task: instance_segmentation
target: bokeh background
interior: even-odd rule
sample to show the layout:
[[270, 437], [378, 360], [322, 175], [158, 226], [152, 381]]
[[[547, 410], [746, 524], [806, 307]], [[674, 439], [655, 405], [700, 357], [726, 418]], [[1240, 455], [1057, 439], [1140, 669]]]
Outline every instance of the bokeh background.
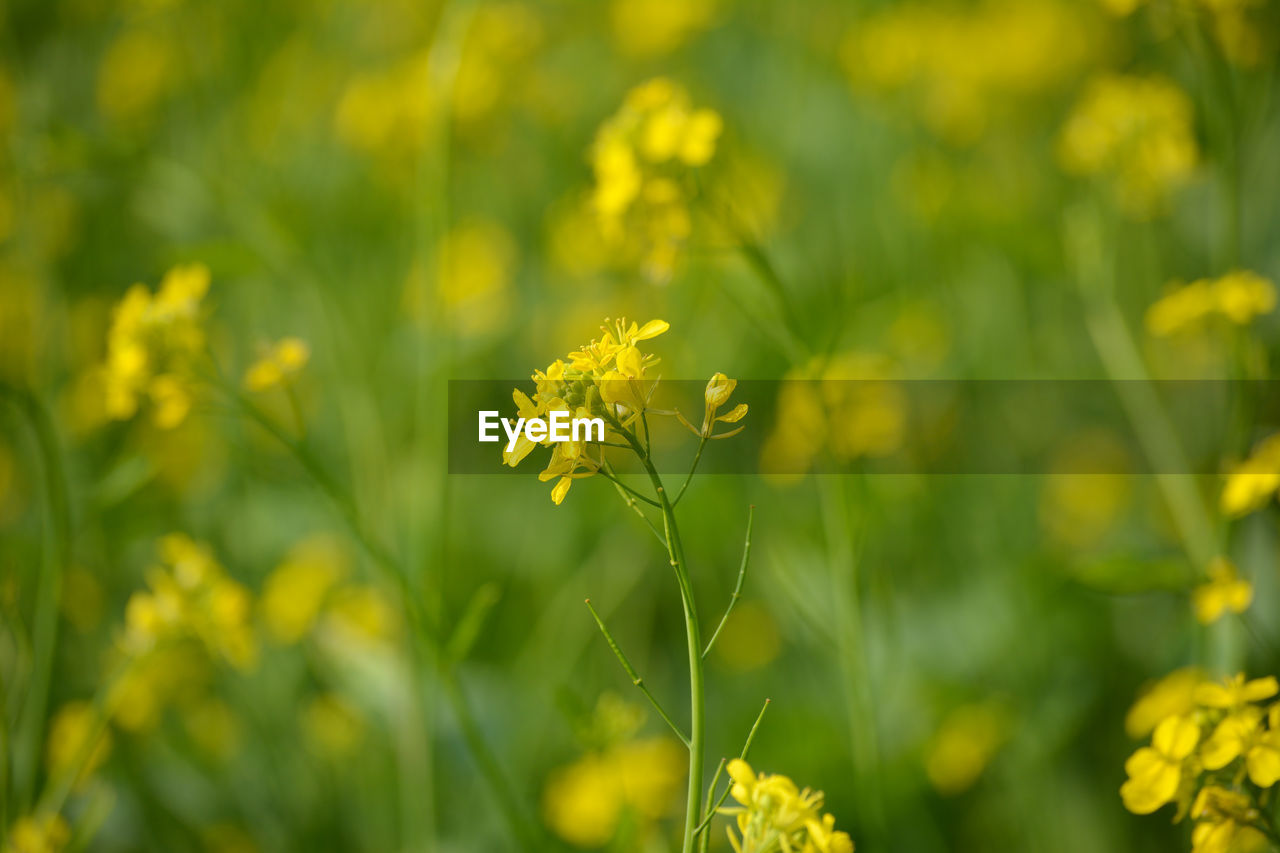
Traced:
[[[683, 796], [684, 756], [620, 669], [581, 602], [590, 596], [654, 692], [682, 719], [687, 689], [679, 600], [662, 552], [606, 482], [582, 480], [557, 507], [536, 477], [449, 476], [445, 411], [449, 379], [523, 379], [595, 335], [603, 317], [665, 318], [672, 330], [650, 344], [666, 378], [1083, 379], [1267, 379], [1279, 331], [1267, 301], [1218, 318], [1192, 306], [1163, 323], [1148, 312], [1170, 286], [1243, 270], [1280, 275], [1280, 125], [1276, 65], [1280, 12], [1269, 0], [1027, 0], [778, 3], [743, 0], [562, 2], [5, 0], [0, 22], [0, 668], [4, 826], [54, 804], [63, 826], [8, 840], [14, 850], [672, 850]], [[830, 401], [841, 417], [802, 436], [748, 414], [746, 429], [768, 435], [757, 475], [700, 476], [679, 508], [695, 586], [709, 629], [734, 585], [749, 504], [757, 508], [746, 591], [708, 663], [710, 761], [737, 753], [766, 696], [772, 700], [752, 748], [753, 765], [826, 791], [827, 808], [863, 851], [1149, 851], [1186, 849], [1187, 826], [1125, 812], [1117, 792], [1142, 725], [1125, 717], [1144, 684], [1186, 665], [1263, 675], [1280, 668], [1275, 509], [1229, 521], [1218, 507], [1223, 478], [1076, 473], [1145, 466], [1104, 433], [1063, 441], [1061, 467], [1014, 476], [803, 476], [811, 460], [883, 458], [898, 450], [894, 396]], [[154, 289], [173, 266], [204, 263], [212, 279], [197, 315], [212, 363], [233, 386], [275, 340], [301, 338], [311, 358], [288, 382], [244, 393], [286, 443], [192, 371], [190, 409], [176, 426], [108, 412], [103, 389], [113, 308], [136, 281]], [[126, 612], [164, 566], [196, 565], [237, 603], [208, 629], [120, 676], [130, 641]], [[658, 78], [668, 101], [720, 117], [689, 158], [611, 159], [609, 125], [636, 87]], [[1188, 597], [1216, 553], [1230, 555], [1257, 593], [1249, 616], [1200, 625]], [[1220, 454], [1224, 473], [1268, 430], [1244, 414]], [[1139, 392], [1130, 411], [1159, 434], [1162, 412]], [[424, 649], [412, 620], [437, 625], [439, 643]], [[712, 849], [729, 850], [719, 818]]]

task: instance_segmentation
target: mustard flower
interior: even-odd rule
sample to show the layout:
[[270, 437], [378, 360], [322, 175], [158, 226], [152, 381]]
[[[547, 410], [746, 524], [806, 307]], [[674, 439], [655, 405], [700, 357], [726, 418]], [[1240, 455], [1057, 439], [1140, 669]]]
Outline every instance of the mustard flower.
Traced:
[[1270, 501], [1280, 487], [1280, 432], [1263, 440], [1255, 447], [1251, 455], [1228, 475], [1220, 499], [1220, 506], [1223, 513], [1230, 517], [1243, 516], [1260, 508]]
[[4, 853], [58, 853], [66, 847], [70, 840], [70, 830], [65, 820], [59, 814], [48, 814], [22, 817], [10, 828], [7, 840], [3, 849]]
[[590, 753], [552, 772], [543, 793], [543, 817], [556, 835], [579, 847], [600, 847], [612, 840], [627, 813], [647, 826], [670, 813], [673, 799], [683, 780], [685, 756], [680, 744], [665, 736], [624, 741]]
[[1260, 851], [1268, 848], [1265, 836], [1252, 826], [1260, 817], [1259, 811], [1250, 798], [1243, 793], [1211, 785], [1201, 789], [1190, 809], [1190, 815], [1197, 822], [1192, 834], [1192, 853], [1243, 853], [1247, 851]]
[[1249, 705], [1229, 714], [1220, 722], [1204, 745], [1200, 755], [1206, 769], [1219, 770], [1238, 758], [1243, 757], [1249, 778], [1261, 788], [1268, 788], [1280, 780], [1280, 730], [1276, 729], [1280, 721], [1280, 707], [1271, 709], [1267, 729], [1262, 727], [1263, 711], [1255, 706]]
[[106, 413], [111, 419], [124, 420], [133, 418], [144, 396], [152, 401], [154, 423], [163, 428], [173, 428], [184, 421], [192, 405], [190, 365], [204, 351], [205, 337], [200, 321], [200, 304], [208, 288], [210, 276], [208, 269], [200, 264], [173, 267], [165, 276], [157, 292], [153, 294], [142, 284], [134, 284], [116, 307], [107, 337], [107, 351], [103, 371]]
[[73, 770], [77, 771], [74, 780], [75, 786], [82, 786], [106, 760], [111, 750], [111, 740], [109, 734], [101, 728], [101, 721], [98, 713], [89, 702], [75, 701], [63, 705], [54, 716], [49, 726], [46, 760], [49, 771], [53, 774], [59, 774]]
[[251, 391], [260, 392], [289, 385], [307, 364], [310, 358], [310, 349], [306, 342], [296, 337], [286, 337], [271, 346], [264, 355], [247, 370], [244, 377], [244, 384]]
[[1215, 622], [1226, 612], [1243, 613], [1253, 601], [1253, 588], [1250, 582], [1239, 577], [1236, 567], [1231, 561], [1223, 557], [1218, 557], [1211, 562], [1208, 570], [1209, 580], [1192, 591], [1192, 602], [1198, 621], [1207, 625]]
[[207, 547], [196, 543], [184, 534], [172, 534], [161, 539], [161, 565], [152, 568], [147, 574], [149, 591], [133, 593], [126, 606], [125, 649], [132, 654], [145, 654], [162, 642], [184, 639], [195, 639], [212, 654], [240, 667], [251, 666], [256, 656], [256, 647], [249, 618], [251, 603], [247, 590], [226, 575]]
[[792, 853], [799, 850], [808, 853], [852, 853], [854, 846], [848, 834], [834, 829], [834, 817], [822, 814], [823, 794], [807, 788], [800, 790], [790, 778], [777, 774], [756, 774], [745, 760], [735, 759], [728, 763], [726, 769], [732, 781], [731, 794], [740, 805], [736, 807], [722, 807], [719, 813], [736, 816], [737, 835], [730, 827], [727, 833], [735, 853]]
[[1190, 715], [1196, 708], [1195, 693], [1197, 688], [1204, 680], [1204, 673], [1196, 667], [1184, 667], [1170, 673], [1146, 689], [1130, 709], [1125, 720], [1125, 730], [1131, 737], [1138, 738], [1148, 736], [1160, 722], [1170, 717]]
[[591, 200], [604, 240], [629, 258], [636, 258], [652, 280], [665, 281], [671, 277], [680, 249], [692, 233], [690, 170], [707, 165], [714, 155], [723, 124], [720, 115], [709, 109], [692, 107], [687, 91], [667, 78], [655, 78], [630, 90], [620, 110], [599, 128], [589, 156], [595, 180]]
[[1199, 727], [1190, 717], [1168, 717], [1156, 727], [1150, 746], [1138, 749], [1126, 762], [1125, 768], [1128, 778], [1120, 790], [1126, 808], [1136, 814], [1152, 813], [1175, 798], [1182, 782], [1184, 762], [1194, 751], [1200, 737]]
[[1275, 677], [1271, 676], [1246, 681], [1244, 674], [1240, 673], [1219, 683], [1205, 682], [1196, 688], [1194, 696], [1197, 703], [1205, 707], [1232, 711], [1240, 708], [1251, 702], [1258, 702], [1275, 696], [1280, 690], [1280, 684]]
[[323, 537], [315, 537], [301, 542], [294, 546], [281, 564], [265, 580], [260, 601], [260, 611], [269, 634], [280, 643], [295, 643], [311, 630], [318, 618], [329, 594], [347, 571], [345, 555], [338, 544]]
[[[666, 321], [654, 319], [641, 326], [624, 318], [601, 328], [604, 334], [583, 347], [532, 375], [537, 390], [532, 398], [518, 389], [512, 391], [518, 417], [526, 421], [562, 411], [576, 418], [591, 418], [606, 414], [623, 425], [634, 422], [645, 410], [654, 388], [648, 372], [658, 361], [655, 355], [642, 353], [636, 344], [659, 337], [670, 328]], [[537, 442], [522, 431], [503, 451], [504, 463], [515, 468], [536, 446], [554, 444], [550, 461], [538, 478], [543, 481], [558, 480], [552, 491], [552, 500], [559, 506], [574, 480], [594, 475], [600, 469], [601, 462], [589, 454], [591, 441], [551, 441], [549, 434]]]
[[1188, 181], [1198, 159], [1191, 102], [1187, 95], [1173, 83], [1161, 77], [1106, 75], [1095, 79], [1086, 89], [1063, 128], [1059, 141], [1059, 154], [1063, 167], [1074, 174], [1104, 176], [1111, 180], [1121, 206], [1137, 218], [1147, 218], [1163, 209], [1171, 193]]
[[1146, 315], [1146, 327], [1153, 336], [1168, 336], [1197, 326], [1210, 317], [1220, 317], [1236, 325], [1246, 325], [1258, 316], [1271, 312], [1276, 306], [1276, 289], [1271, 281], [1253, 272], [1236, 270], [1215, 279], [1200, 279], [1172, 290], [1149, 308]]

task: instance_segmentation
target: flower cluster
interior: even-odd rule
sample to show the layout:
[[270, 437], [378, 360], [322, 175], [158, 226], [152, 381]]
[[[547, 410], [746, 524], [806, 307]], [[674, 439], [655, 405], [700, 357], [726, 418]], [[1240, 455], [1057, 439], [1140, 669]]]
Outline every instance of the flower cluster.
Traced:
[[613, 839], [626, 816], [647, 826], [670, 813], [673, 797], [682, 784], [686, 761], [682, 746], [667, 736], [627, 740], [584, 755], [572, 763], [556, 769], [549, 777], [543, 795], [543, 815], [548, 825], [558, 836], [580, 847], [600, 847]]
[[1188, 180], [1198, 158], [1191, 101], [1183, 91], [1165, 78], [1122, 75], [1103, 75], [1089, 85], [1064, 126], [1059, 142], [1059, 155], [1064, 168], [1079, 175], [1106, 175], [1113, 183], [1120, 205], [1137, 218], [1149, 217], [1161, 209], [1172, 192]]
[[789, 777], [776, 774], [756, 774], [746, 761], [734, 759], [726, 766], [733, 783], [731, 793], [741, 806], [720, 809], [721, 814], [736, 815], [737, 834], [728, 828], [729, 839], [735, 853], [851, 853], [855, 847], [848, 833], [834, 830], [834, 816], [822, 813], [823, 793], [806, 788], [801, 791]]
[[57, 853], [65, 848], [70, 840], [70, 829], [65, 821], [59, 814], [22, 817], [10, 829], [2, 853]]
[[[518, 388], [512, 393], [520, 418], [544, 417], [554, 411], [565, 411], [572, 417], [595, 417], [607, 414], [612, 421], [611, 426], [629, 424], [645, 410], [656, 383], [647, 380], [647, 371], [657, 363], [656, 355], [641, 353], [636, 344], [658, 337], [669, 329], [667, 321], [654, 319], [640, 326], [623, 318], [603, 330], [602, 337], [551, 363], [545, 371], [538, 370], [531, 376], [537, 388], [532, 399]], [[589, 443], [584, 441], [555, 442], [550, 462], [538, 478], [544, 482], [559, 478], [552, 491], [552, 500], [559, 506], [575, 479], [588, 477], [598, 472], [601, 462], [588, 454]], [[515, 468], [536, 446], [552, 444], [549, 438], [536, 443], [522, 433], [512, 449], [502, 451], [505, 464]]]
[[1263, 439], [1254, 449], [1251, 455], [1234, 469], [1227, 478], [1220, 500], [1221, 511], [1231, 517], [1242, 516], [1261, 508], [1273, 498], [1280, 487], [1280, 432]]
[[853, 86], [906, 100], [929, 129], [953, 144], [974, 142], [992, 125], [997, 111], [1012, 112], [1018, 105], [1066, 82], [1087, 61], [1097, 38], [1074, 8], [1056, 0], [990, 0], [956, 7], [944, 4], [914, 2], [889, 5], [853, 26], [842, 46], [842, 60]]
[[288, 386], [307, 364], [310, 358], [310, 349], [306, 342], [296, 337], [286, 337], [271, 346], [261, 358], [249, 367], [244, 376], [244, 384], [249, 390], [257, 392]]
[[1253, 599], [1253, 586], [1249, 581], [1241, 578], [1235, 565], [1225, 557], [1217, 557], [1209, 565], [1207, 582], [1195, 588], [1192, 593], [1192, 603], [1198, 620], [1205, 625], [1215, 623], [1225, 612], [1242, 613], [1248, 609]]
[[652, 280], [664, 281], [671, 277], [680, 249], [692, 233], [691, 198], [691, 170], [705, 165], [713, 158], [723, 122], [719, 114], [707, 108], [693, 109], [686, 90], [666, 78], [656, 78], [630, 90], [620, 110], [599, 128], [589, 155], [596, 183], [590, 200], [606, 243], [629, 259], [637, 261]]
[[902, 387], [890, 379], [893, 369], [887, 358], [865, 353], [846, 353], [825, 359], [815, 359], [807, 367], [789, 372], [779, 391], [776, 422], [761, 451], [761, 470], [779, 482], [794, 480], [809, 470], [825, 451], [841, 463], [863, 458], [882, 458], [896, 452], [903, 443], [907, 419], [907, 402]]
[[1280, 780], [1280, 703], [1262, 704], [1280, 694], [1280, 684], [1273, 676], [1248, 681], [1240, 674], [1221, 682], [1198, 680], [1190, 691], [1156, 689], [1165, 701], [1166, 714], [1154, 728], [1150, 744], [1137, 750], [1124, 765], [1128, 778], [1120, 790], [1125, 807], [1136, 814], [1150, 814], [1169, 803], [1177, 804], [1177, 819], [1189, 814], [1196, 823], [1193, 833], [1193, 853], [1227, 853], [1263, 840], [1262, 835], [1274, 831], [1259, 804], [1264, 793]]
[[1276, 306], [1277, 297], [1275, 285], [1269, 280], [1253, 272], [1236, 270], [1216, 279], [1200, 279], [1172, 290], [1149, 308], [1146, 317], [1146, 326], [1151, 335], [1166, 336], [1196, 327], [1214, 317], [1221, 317], [1236, 325], [1246, 325], [1258, 316], [1271, 312]]
[[256, 658], [256, 647], [249, 617], [251, 603], [248, 591], [225, 573], [206, 546], [196, 543], [183, 533], [165, 535], [160, 544], [162, 565], [152, 568], [147, 575], [149, 591], [134, 593], [127, 604], [125, 632], [123, 642], [126, 652], [141, 656], [167, 641], [193, 639], [212, 654], [240, 667], [249, 666]]
[[190, 364], [204, 349], [205, 339], [199, 316], [201, 302], [209, 286], [210, 271], [200, 263], [173, 267], [165, 276], [154, 295], [142, 284], [132, 285], [116, 308], [107, 339], [107, 351], [103, 372], [106, 412], [112, 419], [122, 420], [133, 418], [144, 395], [151, 400], [155, 424], [163, 428], [173, 428], [185, 420], [192, 404]]

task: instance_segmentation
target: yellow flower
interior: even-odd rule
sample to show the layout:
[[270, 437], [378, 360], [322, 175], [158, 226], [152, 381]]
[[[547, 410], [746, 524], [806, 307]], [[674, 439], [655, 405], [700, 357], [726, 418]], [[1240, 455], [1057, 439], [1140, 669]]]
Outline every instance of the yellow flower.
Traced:
[[1154, 336], [1168, 336], [1197, 326], [1211, 316], [1219, 316], [1236, 325], [1247, 325], [1256, 317], [1270, 312], [1275, 308], [1277, 296], [1274, 284], [1256, 273], [1245, 271], [1232, 271], [1217, 279], [1200, 279], [1172, 290], [1149, 308], [1146, 317], [1147, 330]]
[[250, 620], [251, 601], [246, 589], [226, 575], [207, 547], [196, 543], [184, 534], [172, 534], [161, 539], [161, 564], [147, 572], [149, 591], [134, 592], [126, 607], [124, 647], [132, 655], [146, 654], [162, 642], [183, 639], [195, 639], [209, 652], [240, 668], [251, 666], [256, 658], [256, 645]]
[[58, 853], [70, 842], [70, 830], [65, 820], [59, 814], [47, 814], [20, 818], [10, 829], [8, 838], [3, 849], [4, 853]]
[[293, 643], [299, 641], [314, 625], [329, 592], [346, 572], [346, 563], [343, 552], [338, 544], [324, 537], [316, 537], [302, 542], [292, 548], [285, 560], [268, 577], [262, 589], [261, 612], [269, 633], [280, 643]]
[[1219, 683], [1207, 682], [1203, 683], [1196, 688], [1194, 695], [1196, 703], [1209, 708], [1235, 710], [1250, 702], [1258, 702], [1276, 695], [1280, 690], [1280, 683], [1272, 676], [1246, 681], [1242, 672]]
[[1268, 788], [1280, 780], [1280, 721], [1280, 707], [1273, 708], [1269, 716], [1267, 730], [1262, 727], [1263, 712], [1255, 706], [1247, 705], [1229, 714], [1220, 722], [1201, 750], [1201, 758], [1206, 769], [1217, 771], [1238, 758], [1243, 757], [1249, 778], [1261, 788]]
[[934, 737], [925, 760], [925, 770], [930, 782], [939, 793], [950, 796], [965, 792], [976, 782], [1008, 735], [1009, 723], [1008, 713], [999, 703], [990, 702], [964, 706], [950, 713], [943, 722]]
[[1151, 746], [1140, 748], [1126, 761], [1125, 768], [1128, 778], [1120, 790], [1126, 809], [1136, 814], [1152, 813], [1175, 798], [1181, 783], [1183, 764], [1195, 749], [1200, 737], [1199, 727], [1189, 718], [1174, 716], [1162, 721], [1154, 731]]
[[1250, 825], [1258, 820], [1259, 814], [1249, 797], [1241, 793], [1210, 785], [1201, 789], [1190, 809], [1190, 815], [1197, 823], [1192, 835], [1192, 853], [1258, 853], [1269, 848], [1266, 838]]
[[364, 732], [364, 721], [359, 711], [337, 694], [328, 693], [313, 699], [306, 708], [303, 721], [305, 730], [310, 740], [321, 754], [339, 758], [350, 754], [359, 744]]
[[611, 0], [610, 15], [614, 40], [625, 55], [644, 58], [670, 53], [694, 33], [711, 25], [715, 7], [715, 0], [617, 0]]
[[1249, 458], [1235, 468], [1227, 478], [1220, 500], [1221, 511], [1230, 517], [1242, 516], [1261, 508], [1273, 497], [1280, 485], [1280, 432], [1265, 439], [1256, 446]]
[[1199, 668], [1187, 667], [1173, 671], [1146, 690], [1130, 709], [1125, 720], [1125, 728], [1130, 737], [1139, 738], [1149, 735], [1160, 722], [1170, 717], [1190, 715], [1196, 708], [1195, 695], [1196, 688], [1204, 681], [1204, 674]]
[[[659, 362], [655, 355], [640, 352], [637, 344], [660, 336], [670, 328], [666, 321], [654, 319], [641, 326], [622, 318], [602, 328], [604, 335], [567, 355], [567, 361], [557, 359], [544, 371], [535, 371], [532, 377], [537, 389], [532, 399], [517, 388], [512, 393], [520, 419], [545, 418], [553, 412], [566, 412], [573, 418], [592, 418], [607, 415], [624, 426], [635, 421], [645, 409], [656, 383], [647, 381], [646, 372]], [[594, 442], [584, 441], [551, 442], [549, 435], [536, 443], [522, 431], [512, 448], [504, 444], [503, 463], [514, 468], [537, 446], [554, 445], [550, 461], [539, 477], [542, 481], [557, 480], [551, 494], [553, 502], [560, 505], [574, 480], [595, 475], [601, 463], [587, 452]]]
[[722, 373], [716, 373], [709, 381], [704, 392], [705, 410], [701, 430], [694, 429], [692, 425], [685, 422], [689, 429], [702, 438], [726, 438], [741, 432], [741, 427], [719, 435], [711, 435], [716, 422], [735, 423], [741, 420], [748, 412], [747, 403], [739, 404], [727, 414], [718, 415], [718, 410], [727, 403], [737, 384], [737, 380], [731, 379]]
[[851, 853], [854, 845], [847, 833], [835, 831], [833, 817], [822, 814], [823, 794], [807, 788], [800, 790], [790, 778], [777, 774], [756, 774], [748, 763], [740, 759], [733, 759], [726, 768], [732, 782], [731, 794], [740, 806], [720, 809], [720, 813], [736, 816], [737, 835], [728, 827], [728, 835], [735, 853], [789, 853], [796, 850], [811, 853]]
[[630, 261], [638, 261], [652, 279], [663, 282], [671, 277], [680, 248], [691, 233], [689, 170], [706, 165], [713, 157], [724, 122], [713, 110], [693, 108], [686, 90], [666, 78], [655, 78], [629, 91], [620, 110], [599, 128], [590, 155], [595, 182], [591, 200], [604, 240]]
[[1107, 176], [1112, 180], [1120, 205], [1137, 218], [1147, 218], [1162, 209], [1171, 193], [1188, 180], [1198, 160], [1191, 101], [1174, 83], [1160, 77], [1143, 77], [1111, 74], [1096, 78], [1086, 89], [1063, 128], [1059, 142], [1059, 154], [1063, 167], [1074, 174]]
[[626, 812], [646, 823], [652, 823], [669, 813], [674, 795], [683, 781], [684, 755], [679, 743], [660, 737], [625, 742], [598, 752], [589, 753], [571, 764], [552, 771], [543, 793], [543, 816], [552, 831], [569, 843], [585, 848], [601, 847], [612, 840]]
[[47, 765], [51, 774], [58, 775], [79, 768], [74, 778], [75, 785], [82, 786], [105, 761], [111, 751], [111, 739], [98, 713], [90, 703], [77, 701], [64, 704], [50, 723], [47, 747]]
[[142, 284], [132, 285], [116, 308], [108, 334], [106, 359], [102, 367], [106, 414], [120, 421], [131, 418], [137, 413], [141, 397], [149, 397], [153, 404], [153, 420], [164, 429], [173, 428], [184, 421], [191, 407], [191, 363], [203, 352], [205, 340], [199, 317], [200, 304], [209, 284], [209, 271], [202, 264], [173, 267], [165, 276], [157, 292], [153, 294]]
[[103, 57], [97, 80], [96, 98], [99, 110], [110, 119], [121, 122], [143, 117], [172, 90], [176, 81], [180, 47], [178, 42], [161, 34], [139, 29], [127, 29], [116, 38]]
[[1215, 623], [1225, 612], [1243, 613], [1253, 601], [1253, 588], [1250, 582], [1239, 577], [1235, 565], [1223, 556], [1213, 559], [1208, 569], [1209, 581], [1193, 590], [1192, 601], [1197, 618], [1204, 625]]
[[306, 342], [296, 337], [286, 337], [271, 346], [263, 357], [250, 366], [244, 377], [244, 384], [251, 391], [260, 392], [291, 383], [295, 377], [309, 362], [310, 349]]

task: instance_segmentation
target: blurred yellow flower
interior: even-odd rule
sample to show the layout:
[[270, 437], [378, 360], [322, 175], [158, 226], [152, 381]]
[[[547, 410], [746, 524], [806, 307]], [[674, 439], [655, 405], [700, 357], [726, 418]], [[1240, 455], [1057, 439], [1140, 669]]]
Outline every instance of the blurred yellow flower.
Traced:
[[[1199, 12], [1206, 16], [1209, 29], [1225, 55], [1232, 63], [1243, 66], [1253, 66], [1261, 63], [1267, 47], [1274, 47], [1274, 38], [1269, 46], [1263, 36], [1264, 26], [1259, 19], [1251, 15], [1252, 11], [1266, 6], [1268, 0], [1191, 0], [1179, 6], [1179, 11]], [[1128, 16], [1140, 7], [1147, 4], [1148, 0], [1099, 0], [1100, 5], [1111, 14], [1118, 16]]]
[[175, 267], [167, 272], [157, 292], [153, 294], [142, 284], [134, 284], [115, 308], [112, 323], [107, 336], [107, 353], [103, 370], [107, 413], [112, 419], [125, 420], [134, 416], [144, 395], [151, 398], [154, 423], [162, 428], [173, 428], [185, 419], [191, 407], [192, 391], [190, 365], [204, 351], [205, 337], [200, 321], [200, 304], [209, 286], [210, 271], [200, 263]]
[[895, 4], [854, 23], [844, 41], [840, 57], [854, 87], [888, 95], [909, 104], [931, 130], [953, 144], [969, 144], [983, 135], [996, 118], [1015, 116], [1018, 105], [1071, 80], [1095, 51], [1097, 40], [1088, 19], [1070, 4], [1047, 0], [988, 0], [955, 8], [945, 4], [913, 2]]
[[1166, 78], [1110, 74], [1095, 78], [1086, 88], [1064, 126], [1059, 139], [1059, 159], [1066, 170], [1074, 174], [1106, 176], [1112, 182], [1120, 205], [1134, 217], [1147, 218], [1161, 211], [1173, 192], [1188, 181], [1198, 162], [1192, 103], [1185, 93]]
[[1280, 721], [1280, 709], [1272, 708], [1267, 729], [1262, 729], [1263, 711], [1255, 706], [1250, 705], [1233, 712], [1220, 721], [1201, 750], [1201, 760], [1207, 770], [1219, 770], [1241, 756], [1245, 759], [1245, 769], [1252, 782], [1262, 788], [1268, 788], [1280, 780], [1280, 730], [1276, 729]]
[[[497, 222], [486, 220], [471, 220], [458, 225], [444, 235], [438, 248], [434, 291], [443, 307], [445, 320], [461, 335], [478, 335], [491, 332], [501, 327], [508, 318], [511, 299], [510, 289], [518, 258], [516, 243], [508, 231]], [[425, 316], [425, 309], [414, 312]]]
[[432, 122], [439, 112], [439, 94], [433, 85], [430, 54], [425, 49], [380, 70], [363, 72], [353, 75], [343, 90], [334, 115], [334, 131], [345, 144], [367, 155], [394, 160], [418, 153], [428, 137]]
[[285, 337], [270, 347], [267, 352], [246, 371], [243, 384], [251, 391], [259, 392], [290, 384], [303, 369], [310, 359], [310, 348], [306, 342], [296, 337]]
[[1247, 325], [1256, 317], [1273, 311], [1276, 304], [1276, 292], [1274, 284], [1264, 277], [1250, 271], [1233, 271], [1217, 279], [1200, 279], [1172, 290], [1149, 308], [1146, 315], [1146, 327], [1152, 335], [1160, 337], [1171, 335], [1196, 327], [1210, 317], [1219, 316], [1237, 325]]
[[126, 604], [125, 649], [132, 654], [145, 654], [164, 641], [194, 638], [212, 654], [242, 668], [252, 665], [256, 659], [256, 646], [250, 617], [251, 601], [247, 590], [225, 574], [207, 546], [197, 544], [184, 534], [169, 534], [160, 541], [162, 564], [148, 571], [148, 591], [134, 593]]
[[64, 819], [58, 814], [21, 817], [10, 829], [3, 849], [4, 853], [60, 853], [70, 841], [70, 829]]
[[339, 695], [332, 693], [326, 693], [315, 698], [306, 706], [303, 719], [304, 730], [310, 742], [320, 754], [336, 758], [348, 756], [359, 744], [364, 732], [364, 721], [359, 711]]
[[325, 612], [325, 627], [347, 642], [355, 641], [371, 644], [385, 644], [395, 640], [399, 630], [399, 622], [395, 610], [382, 593], [372, 586], [362, 585], [352, 585], [339, 588], [332, 595]]
[[715, 0], [611, 0], [610, 17], [615, 42], [624, 54], [636, 57], [652, 57], [669, 53], [679, 47], [693, 34], [711, 25], [715, 9]]
[[778, 625], [768, 607], [757, 601], [743, 601], [729, 616], [714, 647], [715, 658], [731, 669], [738, 671], [750, 671], [766, 666], [777, 658], [781, 650], [782, 640]]
[[1238, 517], [1257, 510], [1270, 501], [1280, 487], [1280, 432], [1263, 440], [1255, 447], [1251, 455], [1228, 475], [1220, 499], [1221, 511], [1229, 517]]
[[1149, 687], [1130, 708], [1125, 720], [1125, 730], [1130, 737], [1139, 738], [1149, 735], [1160, 722], [1171, 717], [1189, 715], [1196, 709], [1195, 692], [1199, 684], [1205, 680], [1203, 671], [1194, 667], [1185, 667], [1172, 672]]
[[111, 750], [111, 738], [98, 711], [89, 702], [75, 701], [64, 704], [50, 721], [47, 742], [47, 766], [51, 775], [58, 775], [75, 771], [74, 783], [77, 787], [85, 784], [93, 774], [106, 760]]
[[1140, 748], [1126, 761], [1125, 768], [1128, 778], [1120, 790], [1126, 809], [1136, 814], [1152, 813], [1175, 798], [1182, 780], [1183, 763], [1193, 752], [1201, 736], [1198, 726], [1188, 717], [1172, 716], [1161, 722], [1154, 731], [1151, 746]]
[[108, 118], [120, 122], [143, 117], [176, 87], [179, 72], [177, 43], [165, 35], [143, 29], [125, 29], [110, 45], [102, 60], [97, 79], [97, 102], [99, 110]]
[[798, 788], [790, 778], [777, 774], [756, 774], [745, 760], [733, 759], [725, 767], [732, 781], [731, 794], [740, 805], [735, 807], [721, 807], [720, 814], [736, 816], [737, 835], [728, 827], [729, 840], [736, 853], [853, 853], [854, 845], [848, 833], [834, 830], [834, 817], [822, 814], [823, 792]]
[[264, 582], [260, 602], [260, 611], [269, 634], [280, 643], [295, 643], [308, 633], [315, 623], [330, 591], [347, 572], [347, 556], [341, 545], [329, 537], [321, 535], [306, 539], [294, 546], [281, 564], [274, 569]]
[[1250, 582], [1240, 578], [1234, 563], [1223, 557], [1216, 557], [1208, 567], [1208, 582], [1195, 588], [1192, 593], [1192, 603], [1198, 620], [1206, 625], [1216, 622], [1225, 612], [1243, 613], [1253, 601], [1253, 588]]
[[542, 41], [543, 29], [541, 21], [530, 5], [516, 2], [485, 3], [476, 10], [458, 65], [453, 86], [453, 112], [460, 123], [474, 123], [491, 114], [521, 83], [523, 66]]
[[692, 169], [706, 165], [712, 159], [723, 124], [720, 115], [709, 109], [692, 107], [687, 91], [667, 78], [655, 78], [630, 90], [620, 110], [598, 129], [590, 154], [595, 181], [592, 203], [605, 241], [629, 258], [636, 258], [651, 280], [666, 281], [671, 277], [680, 250], [692, 232], [690, 205], [693, 189], [689, 180]]
[[959, 707], [946, 716], [931, 742], [925, 760], [925, 770], [930, 782], [941, 795], [954, 796], [967, 790], [976, 782], [1009, 734], [1010, 720], [1005, 707], [995, 701]]
[[588, 848], [604, 846], [613, 838], [625, 814], [629, 813], [643, 824], [649, 824], [669, 814], [684, 777], [685, 754], [680, 744], [668, 738], [658, 737], [625, 742], [600, 752], [588, 753], [573, 763], [555, 770], [550, 774], [543, 792], [543, 816], [548, 826], [561, 838], [577, 847]]

